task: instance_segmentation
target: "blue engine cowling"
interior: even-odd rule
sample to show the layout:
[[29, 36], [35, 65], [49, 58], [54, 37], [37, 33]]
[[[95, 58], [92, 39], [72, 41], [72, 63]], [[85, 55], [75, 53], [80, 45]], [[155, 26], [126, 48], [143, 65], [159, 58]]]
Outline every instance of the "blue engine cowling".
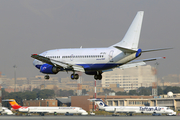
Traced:
[[140, 56], [142, 52], [141, 48], [140, 50], [139, 48], [136, 53], [136, 58]]
[[56, 67], [52, 65], [48, 64], [43, 64], [40, 68], [40, 72], [47, 74], [57, 74], [59, 71], [60, 70]]

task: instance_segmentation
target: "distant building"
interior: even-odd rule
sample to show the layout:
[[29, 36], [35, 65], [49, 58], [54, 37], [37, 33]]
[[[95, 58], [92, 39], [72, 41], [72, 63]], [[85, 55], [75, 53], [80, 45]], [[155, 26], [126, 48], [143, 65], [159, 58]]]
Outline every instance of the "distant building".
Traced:
[[57, 105], [57, 100], [53, 99], [43, 99], [41, 100], [24, 100], [23, 102], [23, 106], [43, 106], [56, 107]]
[[[153, 98], [153, 96], [98, 96], [98, 98], [101, 98], [107, 105], [112, 106], [144, 106], [148, 103], [150, 98]], [[85, 110], [88, 111], [92, 111], [90, 110], [94, 109], [93, 102], [91, 102], [87, 99], [91, 99], [95, 97], [92, 96], [71, 96], [71, 106], [76, 107], [74, 106], [79, 107], [80, 107]]]
[[117, 68], [112, 71], [103, 73], [103, 77], [101, 81], [102, 87], [110, 87], [110, 84], [115, 84], [120, 88], [124, 88], [125, 91], [134, 90], [135, 90], [140, 87], [147, 87], [152, 86], [152, 83], [156, 81], [155, 76], [155, 69], [149, 65], [145, 66], [142, 66], [134, 67], [122, 70], [122, 69]]

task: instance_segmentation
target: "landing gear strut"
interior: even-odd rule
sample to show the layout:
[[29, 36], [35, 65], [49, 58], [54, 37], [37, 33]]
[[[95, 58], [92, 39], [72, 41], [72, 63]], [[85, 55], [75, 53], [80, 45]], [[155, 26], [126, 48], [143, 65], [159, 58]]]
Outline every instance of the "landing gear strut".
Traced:
[[73, 74], [75, 73], [71, 74], [71, 78], [72, 80], [75, 79], [77, 80], [79, 77], [79, 75], [77, 74]]
[[44, 78], [45, 79], [49, 79], [50, 78], [49, 75], [45, 75]]

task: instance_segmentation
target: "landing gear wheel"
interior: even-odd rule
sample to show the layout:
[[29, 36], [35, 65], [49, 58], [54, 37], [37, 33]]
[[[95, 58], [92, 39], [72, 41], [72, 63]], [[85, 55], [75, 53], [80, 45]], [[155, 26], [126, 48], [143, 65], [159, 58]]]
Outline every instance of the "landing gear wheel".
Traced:
[[79, 75], [77, 74], [71, 74], [71, 78], [72, 80], [75, 79], [77, 80], [79, 77]]
[[44, 78], [45, 79], [49, 79], [50, 78], [49, 75], [45, 75]]
[[97, 80], [98, 79], [98, 75], [94, 75], [94, 79]]
[[71, 79], [74, 80], [74, 74], [71, 74]]
[[101, 74], [99, 75], [94, 75], [94, 79], [97, 80], [101, 80], [102, 79], [102, 75]]
[[102, 74], [98, 75], [98, 79], [101, 80], [102, 79], [102, 75], [100, 75]]
[[78, 76], [80, 75], [76, 74], [74, 76], [76, 80], [80, 77]]

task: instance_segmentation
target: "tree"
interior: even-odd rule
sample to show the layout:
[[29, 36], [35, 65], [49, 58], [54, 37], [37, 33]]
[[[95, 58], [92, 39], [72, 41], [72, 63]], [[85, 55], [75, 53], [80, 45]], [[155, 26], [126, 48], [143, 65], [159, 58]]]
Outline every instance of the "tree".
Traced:
[[149, 86], [149, 88], [142, 87], [137, 90], [138, 92], [139, 90], [139, 95], [152, 95], [152, 90]]
[[82, 89], [82, 93], [83, 95], [87, 94], [88, 91], [86, 89]]
[[137, 90], [130, 90], [129, 93], [129, 95], [137, 95], [139, 94], [135, 91]]
[[115, 95], [128, 95], [126, 94], [128, 93], [119, 91], [115, 93], [117, 94]]

